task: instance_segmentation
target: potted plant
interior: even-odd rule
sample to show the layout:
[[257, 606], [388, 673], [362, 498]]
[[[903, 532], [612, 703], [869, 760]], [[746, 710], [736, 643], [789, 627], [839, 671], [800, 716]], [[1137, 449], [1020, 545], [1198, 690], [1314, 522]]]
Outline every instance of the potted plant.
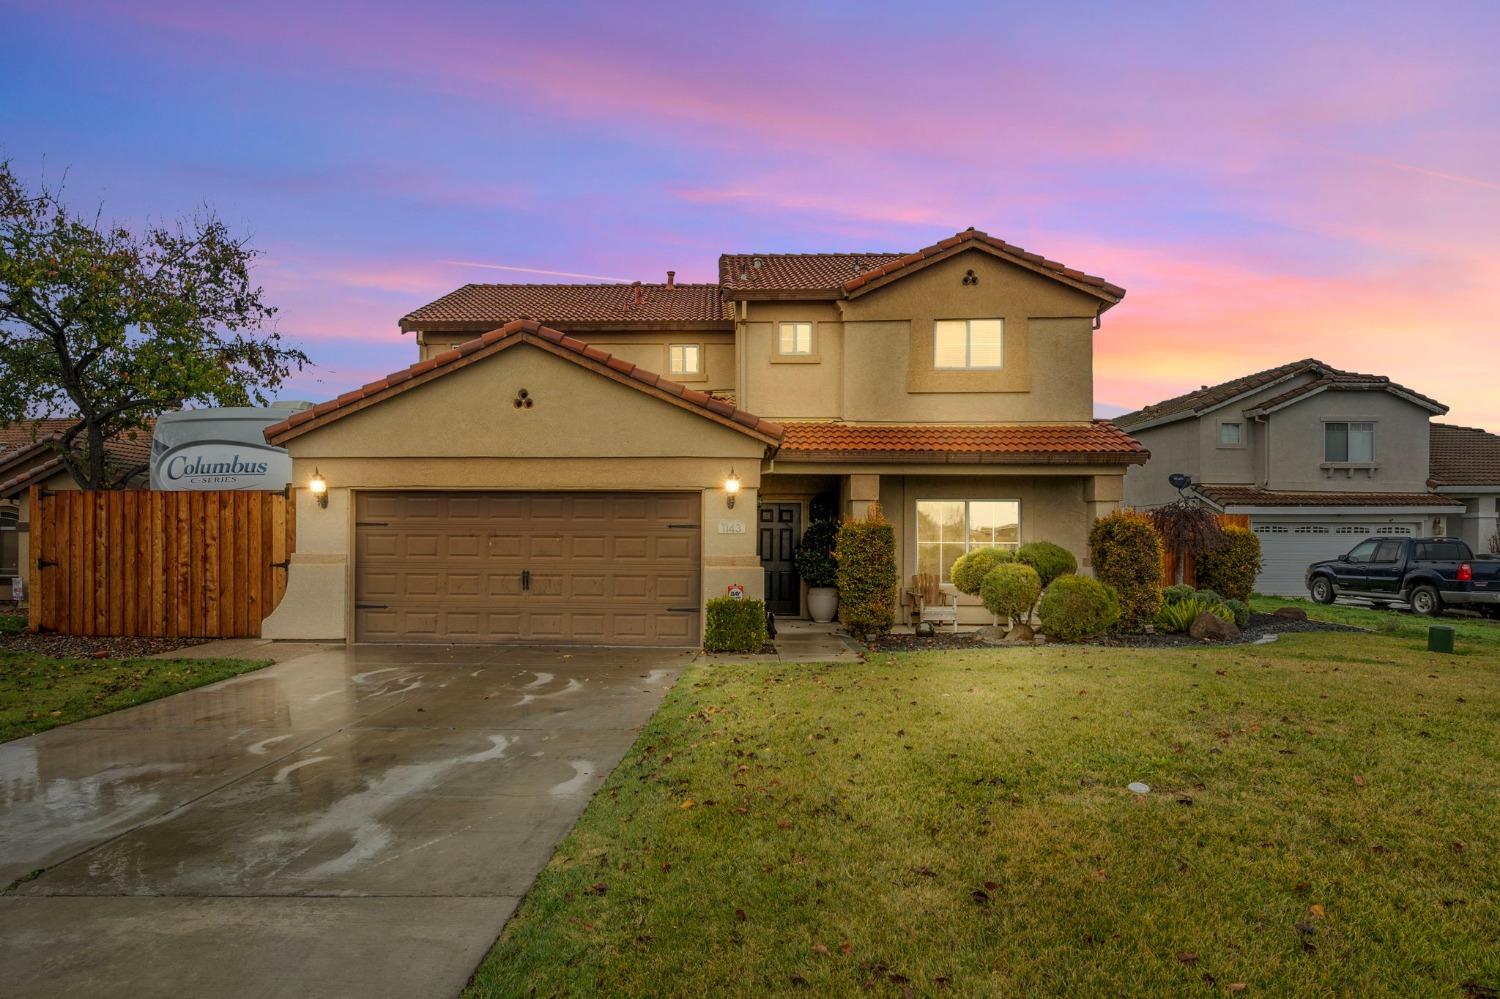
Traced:
[[795, 561], [798, 573], [809, 588], [807, 601], [809, 614], [816, 623], [828, 623], [835, 619], [838, 610], [837, 565], [833, 553], [837, 538], [839, 525], [834, 520], [817, 520], [809, 525], [795, 554]]

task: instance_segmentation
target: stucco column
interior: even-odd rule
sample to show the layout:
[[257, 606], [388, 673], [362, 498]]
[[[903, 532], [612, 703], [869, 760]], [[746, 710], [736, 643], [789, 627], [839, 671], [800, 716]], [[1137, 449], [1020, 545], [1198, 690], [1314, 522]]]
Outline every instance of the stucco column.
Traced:
[[867, 517], [879, 503], [880, 476], [876, 474], [848, 474], [847, 479], [847, 491], [846, 512], [848, 516], [856, 518]]
[[[284, 640], [343, 640], [347, 637], [348, 591], [347, 582], [349, 546], [352, 533], [352, 506], [350, 489], [329, 486], [327, 507], [320, 507], [306, 488], [294, 488], [297, 550], [291, 554], [285, 594], [276, 608], [262, 623], [261, 638]], [[311, 473], [296, 468], [293, 481], [304, 482]]]
[[1481, 495], [1475, 499], [1475, 522], [1478, 538], [1473, 546], [1477, 552], [1488, 553], [1490, 540], [1500, 531], [1500, 498], [1494, 495]]

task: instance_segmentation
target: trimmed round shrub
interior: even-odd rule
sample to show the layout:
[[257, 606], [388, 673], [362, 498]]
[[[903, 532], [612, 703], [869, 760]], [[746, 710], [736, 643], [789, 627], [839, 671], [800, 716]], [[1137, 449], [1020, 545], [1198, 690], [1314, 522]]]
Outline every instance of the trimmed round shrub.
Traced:
[[1120, 605], [1118, 629], [1127, 632], [1139, 632], [1154, 619], [1163, 599], [1159, 588], [1163, 559], [1161, 539], [1149, 520], [1142, 515], [1122, 511], [1099, 518], [1092, 526], [1089, 536], [1090, 557], [1096, 578], [1114, 589]]
[[1016, 562], [998, 564], [983, 578], [979, 594], [986, 608], [993, 614], [1009, 622], [1026, 622], [1042, 591], [1042, 581], [1037, 571], [1030, 566]]
[[1009, 550], [996, 547], [975, 548], [959, 558], [952, 566], [951, 575], [954, 586], [961, 592], [972, 596], [980, 594], [982, 583], [991, 570], [999, 565], [1013, 562], [1017, 556]]
[[1207, 588], [1200, 588], [1193, 592], [1193, 597], [1203, 603], [1211, 605], [1222, 603], [1224, 599], [1219, 593]]
[[1184, 602], [1192, 598], [1195, 592], [1194, 587], [1184, 584], [1176, 584], [1162, 589], [1162, 596], [1164, 604], [1169, 605]]
[[1043, 593], [1038, 611], [1042, 631], [1059, 641], [1074, 642], [1102, 635], [1115, 625], [1121, 614], [1120, 603], [1113, 588], [1091, 578], [1078, 575], [1064, 575], [1055, 580]]
[[839, 526], [835, 550], [840, 621], [853, 637], [863, 641], [886, 634], [894, 622], [898, 577], [894, 531], [876, 506], [867, 518], [846, 520]]
[[1261, 544], [1254, 532], [1243, 527], [1231, 526], [1222, 529], [1222, 543], [1216, 548], [1195, 553], [1195, 566], [1199, 585], [1233, 599], [1247, 601], [1251, 595], [1256, 577], [1262, 568]]
[[1035, 568], [1044, 588], [1061, 575], [1077, 573], [1077, 563], [1073, 554], [1061, 546], [1046, 540], [1022, 544], [1015, 552], [1015, 560]]
[[1251, 611], [1247, 603], [1239, 599], [1231, 598], [1224, 600], [1222, 606], [1229, 610], [1233, 615], [1236, 626], [1244, 630], [1249, 624], [1251, 615]]
[[812, 522], [804, 533], [794, 559], [799, 576], [810, 587], [834, 587], [837, 582], [837, 563], [833, 557], [839, 526], [836, 521], [825, 520]]

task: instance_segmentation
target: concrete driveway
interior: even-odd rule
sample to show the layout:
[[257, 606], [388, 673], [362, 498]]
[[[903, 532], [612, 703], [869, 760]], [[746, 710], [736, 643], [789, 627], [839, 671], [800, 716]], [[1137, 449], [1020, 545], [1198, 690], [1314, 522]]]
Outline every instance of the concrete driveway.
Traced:
[[29, 877], [0, 895], [0, 992], [5, 995], [444, 996], [459, 992], [528, 887], [693, 653], [661, 650], [264, 645], [239, 653], [284, 659], [265, 670], [0, 746], [0, 886]]

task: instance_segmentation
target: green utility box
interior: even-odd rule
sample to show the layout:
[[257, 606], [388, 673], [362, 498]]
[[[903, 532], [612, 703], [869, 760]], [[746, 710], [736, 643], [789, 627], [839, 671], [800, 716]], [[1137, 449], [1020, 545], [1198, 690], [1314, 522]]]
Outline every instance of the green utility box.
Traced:
[[1454, 653], [1455, 627], [1447, 625], [1433, 625], [1429, 627], [1428, 640], [1428, 652]]

